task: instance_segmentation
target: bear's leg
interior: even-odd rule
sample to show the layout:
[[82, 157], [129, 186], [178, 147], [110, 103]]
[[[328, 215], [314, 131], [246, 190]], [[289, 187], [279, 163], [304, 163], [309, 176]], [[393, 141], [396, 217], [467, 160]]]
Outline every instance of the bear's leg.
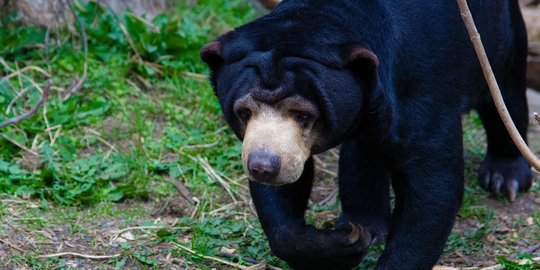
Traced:
[[396, 198], [396, 205], [392, 215], [392, 219], [389, 234], [384, 251], [380, 258], [376, 269], [387, 269], [418, 270], [431, 269], [442, 253], [448, 236], [451, 231], [462, 200], [464, 185], [462, 146], [460, 117], [456, 116], [451, 125], [445, 125], [451, 132], [444, 130], [425, 131], [427, 136], [396, 150], [401, 162], [391, 169], [392, 184]]
[[[532, 183], [532, 176], [530, 166], [520, 153], [512, 140], [501, 119], [490, 96], [477, 108], [477, 109], [486, 131], [488, 148], [486, 157], [480, 167], [478, 180], [481, 187], [496, 194], [502, 193], [512, 201], [514, 200], [518, 192], [524, 192], [528, 190]], [[526, 57], [526, 46], [522, 52], [516, 52], [518, 55], [509, 60], [511, 64], [506, 72], [501, 72], [498, 78], [507, 108], [516, 126], [522, 137], [526, 140], [528, 121], [528, 109], [526, 97], [525, 61]]]
[[339, 168], [339, 194], [342, 206], [342, 214], [337, 223], [340, 224], [350, 222], [361, 224], [369, 229], [372, 237], [381, 240], [387, 235], [390, 219], [389, 176], [389, 172], [380, 162], [374, 150], [369, 147], [370, 143], [359, 140], [355, 140], [343, 143], [340, 151]]
[[275, 187], [250, 181], [250, 191], [263, 229], [269, 241], [270, 247], [274, 254], [296, 269], [350, 269], [359, 263], [366, 253], [371, 239], [368, 230], [358, 225], [345, 224], [333, 230], [318, 230], [313, 226], [305, 224], [304, 215], [312, 185], [313, 175], [313, 161], [311, 157], [305, 164], [304, 171], [299, 180], [291, 184]]

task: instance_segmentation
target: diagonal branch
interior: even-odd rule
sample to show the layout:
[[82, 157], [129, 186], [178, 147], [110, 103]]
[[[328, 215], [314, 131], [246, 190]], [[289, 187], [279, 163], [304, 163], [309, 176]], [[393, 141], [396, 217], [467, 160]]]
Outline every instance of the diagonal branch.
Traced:
[[72, 86], [70, 90], [67, 93], [62, 99], [62, 101], [65, 101], [70, 98], [72, 94], [78, 92], [87, 78], [88, 68], [88, 39], [85, 26], [84, 26], [82, 22], [76, 13], [72, 5], [69, 5], [71, 11], [73, 16], [77, 22], [79, 26], [82, 35], [84, 50], [84, 56], [83, 73], [82, 77], [78, 80], [76, 84]]
[[513, 141], [519, 150], [525, 158], [536, 170], [540, 171], [540, 159], [538, 159], [525, 142], [518, 131], [513, 121], [505, 104], [499, 87], [493, 72], [479, 34], [470, 11], [466, 0], [457, 0], [462, 17], [473, 44], [491, 93], [497, 110]]

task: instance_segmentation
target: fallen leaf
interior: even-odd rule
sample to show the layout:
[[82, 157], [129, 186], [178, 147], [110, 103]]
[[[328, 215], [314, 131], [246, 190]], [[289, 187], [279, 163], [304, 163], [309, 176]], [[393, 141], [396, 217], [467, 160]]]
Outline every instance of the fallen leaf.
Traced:
[[130, 231], [128, 231], [123, 233], [122, 232], [121, 237], [127, 240], [132, 241], [135, 239], [133, 235]]
[[452, 267], [444, 266], [435, 266], [434, 265], [433, 270], [458, 270], [460, 269]]
[[223, 247], [220, 248], [220, 252], [221, 252], [229, 254], [234, 254], [236, 250], [231, 248]]
[[494, 234], [490, 233], [489, 233], [486, 238], [486, 240], [490, 243], [496, 243], [497, 241], [497, 239]]

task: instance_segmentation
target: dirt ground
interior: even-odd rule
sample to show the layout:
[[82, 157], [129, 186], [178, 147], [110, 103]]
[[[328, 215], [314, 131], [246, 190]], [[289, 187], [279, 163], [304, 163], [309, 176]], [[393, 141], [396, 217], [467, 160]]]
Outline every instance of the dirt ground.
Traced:
[[[108, 269], [106, 261], [124, 252], [123, 243], [137, 242], [146, 243], [155, 237], [156, 228], [175, 227], [179, 217], [186, 214], [187, 207], [181, 199], [166, 203], [144, 202], [126, 202], [115, 205], [109, 217], [102, 219], [94, 219], [92, 210], [71, 208], [63, 209], [57, 208], [44, 215], [36, 213], [40, 211], [39, 202], [15, 199], [3, 199], [2, 203], [6, 210], [2, 218], [5, 222], [0, 229], [0, 269], [31, 269], [29, 264], [23, 258], [31, 254], [38, 260], [44, 260], [38, 256], [43, 256], [65, 252], [73, 252], [89, 255], [96, 254], [105, 255], [107, 259], [92, 258], [82, 258], [76, 255], [70, 256], [61, 256], [66, 258], [64, 265], [69, 268], [84, 269]], [[535, 254], [540, 248], [537, 235], [531, 235], [531, 228], [540, 226], [532, 216], [540, 207], [540, 192], [523, 194], [513, 204], [502, 202], [491, 196], [480, 201], [492, 211], [494, 219], [490, 224], [495, 224], [491, 232], [485, 238], [477, 240], [485, 243], [480, 250], [467, 251], [469, 243], [445, 254], [440, 261], [441, 265], [457, 267], [484, 267], [497, 265], [496, 256], [515, 257], [516, 252]], [[182, 258], [169, 255], [172, 245], [165, 243], [149, 245], [152, 254], [162, 254], [152, 258], [164, 269], [194, 269], [183, 265]], [[335, 183], [331, 181], [319, 181], [312, 197], [312, 204], [331, 204], [336, 200]], [[470, 233], [482, 228], [482, 224], [475, 218], [459, 219], [454, 229], [455, 234]], [[337, 218], [337, 211], [321, 211], [314, 216], [320, 223]], [[64, 215], [63, 219], [58, 219], [58, 215]], [[160, 215], [155, 214], [161, 210]], [[188, 233], [185, 238], [190, 238]]]

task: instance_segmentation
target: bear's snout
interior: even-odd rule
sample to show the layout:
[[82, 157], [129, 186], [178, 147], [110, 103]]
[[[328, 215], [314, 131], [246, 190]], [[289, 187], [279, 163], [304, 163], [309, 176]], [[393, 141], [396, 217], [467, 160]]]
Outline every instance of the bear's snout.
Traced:
[[250, 180], [266, 185], [279, 186], [292, 183], [298, 180], [302, 174], [306, 160], [310, 157], [310, 150], [314, 140], [319, 135], [310, 128], [313, 123], [299, 118], [297, 112], [305, 112], [310, 115], [317, 115], [317, 109], [310, 102], [298, 97], [289, 97], [280, 101], [276, 104], [268, 104], [254, 100], [250, 94], [235, 104], [235, 110], [240, 112], [249, 111], [246, 117], [241, 117], [242, 113], [237, 114], [243, 125], [244, 131], [241, 160], [243, 167]]
[[268, 151], [260, 150], [256, 150], [249, 154], [247, 163], [249, 172], [254, 179], [252, 179], [256, 181], [269, 183], [273, 180], [279, 175], [281, 167], [281, 159], [279, 156], [275, 155]]

